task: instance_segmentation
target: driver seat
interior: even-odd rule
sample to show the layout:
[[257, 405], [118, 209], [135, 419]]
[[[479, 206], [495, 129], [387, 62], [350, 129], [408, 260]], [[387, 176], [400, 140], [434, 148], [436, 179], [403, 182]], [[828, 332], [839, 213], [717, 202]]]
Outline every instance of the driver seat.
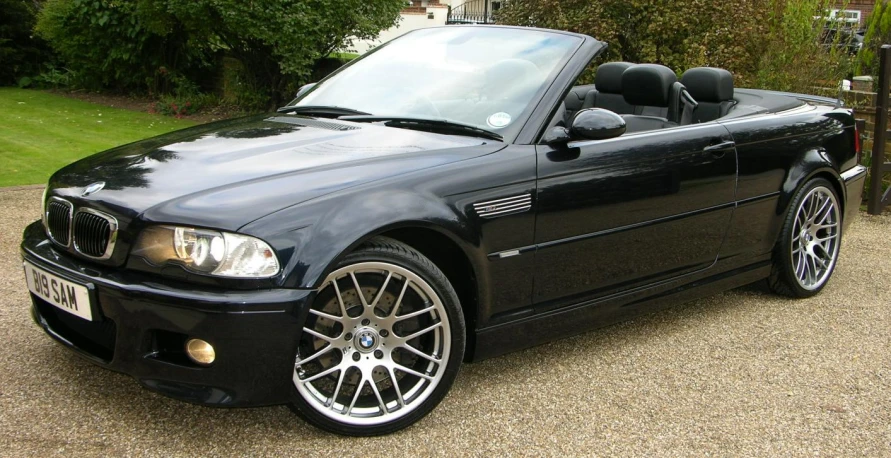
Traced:
[[634, 65], [627, 62], [610, 62], [599, 65], [595, 75], [594, 88], [586, 94], [582, 108], [601, 108], [606, 109], [618, 114], [635, 114], [635, 107], [627, 102], [623, 96], [622, 76], [625, 71]]

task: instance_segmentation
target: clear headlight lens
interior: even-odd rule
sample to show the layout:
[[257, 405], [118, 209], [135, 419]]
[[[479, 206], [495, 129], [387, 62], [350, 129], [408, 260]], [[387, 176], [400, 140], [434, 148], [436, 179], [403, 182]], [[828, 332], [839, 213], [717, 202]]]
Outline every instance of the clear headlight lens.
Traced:
[[47, 204], [47, 200], [49, 188], [49, 183], [47, 183], [42, 196], [42, 202], [41, 200], [42, 208], [41, 218], [44, 228], [48, 227], [47, 226], [46, 215], [47, 207], [46, 209]]
[[265, 278], [274, 276], [279, 272], [280, 268], [277, 258], [268, 244], [256, 238], [238, 234], [202, 229], [168, 226], [152, 226], [143, 231], [133, 249], [132, 254], [143, 258], [156, 265], [175, 263], [181, 265], [190, 271], [225, 277], [252, 278]]

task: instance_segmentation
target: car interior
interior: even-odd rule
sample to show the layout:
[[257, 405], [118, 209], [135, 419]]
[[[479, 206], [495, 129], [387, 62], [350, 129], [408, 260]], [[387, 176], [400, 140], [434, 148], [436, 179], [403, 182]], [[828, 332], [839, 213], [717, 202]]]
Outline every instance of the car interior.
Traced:
[[[594, 84], [574, 86], [564, 100], [562, 108], [562, 126], [568, 126], [577, 111], [588, 108], [599, 108], [611, 111], [621, 116], [627, 123], [626, 133], [635, 133], [764, 113], [778, 112], [800, 106], [805, 103], [793, 97], [756, 90], [735, 88], [732, 74], [725, 69], [706, 67], [692, 68], [683, 73], [679, 81], [674, 71], [665, 66], [654, 64], [634, 64], [626, 62], [609, 62], [599, 66], [595, 75]], [[559, 118], [553, 125], [561, 125]]]

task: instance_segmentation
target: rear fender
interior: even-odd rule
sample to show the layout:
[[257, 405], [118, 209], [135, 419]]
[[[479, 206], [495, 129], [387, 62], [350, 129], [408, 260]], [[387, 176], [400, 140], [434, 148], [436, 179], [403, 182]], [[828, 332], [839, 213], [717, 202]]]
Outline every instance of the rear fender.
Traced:
[[811, 179], [819, 174], [825, 176], [832, 182], [839, 197], [843, 212], [845, 201], [845, 188], [842, 180], [837, 171], [839, 166], [824, 148], [817, 148], [808, 150], [800, 154], [793, 163], [782, 185], [776, 211], [778, 216], [787, 214], [793, 198], [798, 190]]

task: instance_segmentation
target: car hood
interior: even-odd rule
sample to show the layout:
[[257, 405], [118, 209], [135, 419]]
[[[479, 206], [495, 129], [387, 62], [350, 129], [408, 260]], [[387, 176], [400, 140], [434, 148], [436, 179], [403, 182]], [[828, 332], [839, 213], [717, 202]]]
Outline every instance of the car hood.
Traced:
[[[311, 118], [293, 115], [264, 115], [203, 125], [123, 146], [84, 159], [59, 170], [50, 180], [51, 195], [66, 196], [80, 205], [87, 205], [108, 211], [127, 220], [139, 217], [148, 222], [167, 222], [234, 230], [269, 213], [345, 188], [420, 169], [432, 167], [497, 151], [504, 144], [479, 138], [437, 134], [369, 124]], [[86, 186], [104, 181], [101, 191], [83, 197]]]

